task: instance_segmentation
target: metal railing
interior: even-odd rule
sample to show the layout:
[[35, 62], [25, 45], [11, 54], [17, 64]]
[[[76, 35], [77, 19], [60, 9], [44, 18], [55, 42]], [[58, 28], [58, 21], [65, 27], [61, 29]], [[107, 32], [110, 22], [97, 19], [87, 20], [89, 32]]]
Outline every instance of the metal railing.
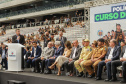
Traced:
[[73, 17], [71, 18], [71, 22], [83, 21], [84, 21], [84, 16], [80, 16], [78, 17]]
[[[58, 19], [54, 20], [49, 20], [45, 21], [33, 22], [20, 24], [8, 25], [5, 27], [8, 29], [21, 28], [31, 27], [42, 26], [52, 25], [63, 24], [65, 27], [65, 23], [66, 25], [68, 23], [67, 19]], [[79, 16], [81, 17], [72, 17], [69, 22], [71, 21], [71, 23], [74, 22], [80, 21], [84, 21], [84, 16]]]
[[8, 29], [21, 28], [30, 27], [43, 26], [51, 25], [62, 24], [67, 23], [66, 19], [58, 19], [54, 20], [50, 20], [37, 22], [33, 22], [20, 24], [9, 25], [5, 27]]

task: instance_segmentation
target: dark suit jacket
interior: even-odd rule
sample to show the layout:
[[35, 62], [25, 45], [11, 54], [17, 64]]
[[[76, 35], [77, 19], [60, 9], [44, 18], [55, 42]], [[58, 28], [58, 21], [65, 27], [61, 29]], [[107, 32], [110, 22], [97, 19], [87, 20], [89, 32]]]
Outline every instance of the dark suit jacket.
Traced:
[[124, 53], [125, 53], [126, 45], [122, 48], [122, 50], [120, 56], [120, 58], [123, 57]]
[[56, 59], [57, 57], [63, 55], [64, 49], [63, 51], [63, 47], [60, 46], [57, 51], [56, 47], [55, 49], [55, 52], [53, 58], [55, 56]]
[[32, 53], [30, 57], [34, 57], [37, 58], [41, 56], [41, 51], [42, 53], [41, 47], [37, 46], [36, 51], [36, 56], [34, 56], [34, 47], [32, 47]]
[[[74, 56], [73, 60], [78, 60], [80, 56], [81, 50], [82, 50], [81, 46], [78, 45], [76, 50], [75, 57]], [[70, 57], [71, 59], [74, 53], [75, 47], [73, 47], [72, 50]]]
[[47, 37], [46, 37], [44, 37], [44, 47], [47, 47], [48, 42], [52, 40], [51, 39], [51, 37], [48, 37], [49, 38], [50, 38], [50, 40], [47, 40]]
[[[25, 39], [23, 35], [18, 35], [20, 36], [19, 43], [23, 45], [25, 44]], [[12, 43], [18, 43], [17, 39], [17, 35], [14, 35], [12, 38]]]
[[63, 36], [61, 37], [64, 39], [60, 40], [58, 36], [56, 39], [56, 41], [61, 41], [61, 45], [64, 49], [65, 48], [64, 44], [67, 40], [67, 38]]
[[[116, 60], [120, 59], [119, 58], [119, 56], [121, 52], [121, 47], [119, 46], [115, 46], [113, 51], [113, 55], [112, 53], [113, 57], [112, 56], [111, 61]], [[105, 58], [108, 58], [109, 55], [111, 50], [111, 47], [109, 47], [106, 55]]]
[[[2, 58], [2, 50], [4, 49], [0, 49], [0, 52]], [[5, 49], [5, 56], [7, 52], [7, 49]]]
[[31, 56], [31, 53], [32, 52], [28, 51], [26, 53], [26, 61], [28, 58], [29, 57]]

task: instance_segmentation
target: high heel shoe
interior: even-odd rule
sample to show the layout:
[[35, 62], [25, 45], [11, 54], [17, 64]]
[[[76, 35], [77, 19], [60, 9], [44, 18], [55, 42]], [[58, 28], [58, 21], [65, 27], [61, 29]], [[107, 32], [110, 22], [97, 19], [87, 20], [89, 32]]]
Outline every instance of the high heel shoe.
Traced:
[[51, 69], [54, 69], [54, 66], [52, 65], [47, 68]]
[[61, 72], [58, 72], [57, 76], [60, 76], [61, 74]]

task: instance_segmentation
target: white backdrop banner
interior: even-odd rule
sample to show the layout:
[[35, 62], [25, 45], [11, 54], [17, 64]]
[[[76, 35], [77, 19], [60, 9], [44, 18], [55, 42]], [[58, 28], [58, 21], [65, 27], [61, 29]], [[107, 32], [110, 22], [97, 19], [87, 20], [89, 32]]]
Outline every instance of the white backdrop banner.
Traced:
[[90, 8], [90, 39], [92, 43], [94, 41], [92, 40], [97, 40], [99, 38], [104, 37], [102, 36], [107, 35], [107, 32], [111, 32], [111, 30], [115, 30], [116, 32], [116, 24], [120, 24], [121, 26], [121, 28], [123, 31], [126, 30], [126, 2], [122, 2], [124, 3], [111, 4], [109, 5], [99, 6]]

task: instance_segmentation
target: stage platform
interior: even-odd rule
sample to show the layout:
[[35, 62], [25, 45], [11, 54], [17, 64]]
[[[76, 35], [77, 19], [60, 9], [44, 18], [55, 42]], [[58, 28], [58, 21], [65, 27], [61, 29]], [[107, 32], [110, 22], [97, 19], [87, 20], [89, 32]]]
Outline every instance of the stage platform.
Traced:
[[[115, 82], [104, 82], [104, 80], [96, 81], [95, 82], [95, 78], [90, 78], [76, 77], [77, 76], [71, 77], [63, 75], [61, 76], [56, 76], [56, 74], [46, 74], [34, 73], [30, 70], [32, 69], [25, 69], [24, 72], [14, 72], [4, 71], [0, 71], [0, 84], [7, 84], [7, 80], [12, 80], [25, 81], [26, 83], [27, 84], [107, 84], [105, 83], [110, 84], [120, 84], [119, 81]], [[103, 78], [106, 78], [105, 74], [104, 76], [103, 74]]]

